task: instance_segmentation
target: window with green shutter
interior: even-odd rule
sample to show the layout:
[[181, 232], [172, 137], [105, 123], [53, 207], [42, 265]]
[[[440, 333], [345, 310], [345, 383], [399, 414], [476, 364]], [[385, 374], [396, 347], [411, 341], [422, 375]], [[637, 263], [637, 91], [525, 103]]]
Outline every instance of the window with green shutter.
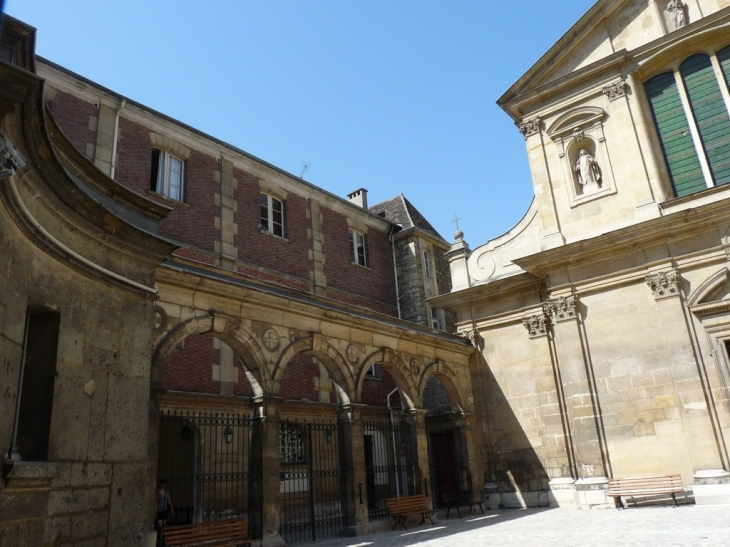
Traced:
[[698, 54], [690, 57], [681, 64], [680, 71], [687, 93], [691, 108], [713, 179], [715, 185], [724, 184], [730, 182], [730, 119], [709, 55]]
[[[730, 80], [730, 45], [715, 54], [717, 64], [708, 54], [695, 54], [684, 60], [676, 73], [666, 72], [655, 76], [645, 82], [644, 87], [667, 168], [671, 185], [677, 197], [685, 196], [709, 187], [730, 183], [730, 105], [727, 100]], [[719, 77], [716, 67], [723, 73], [724, 77]]]
[[678, 91], [674, 73], [668, 72], [656, 76], [645, 82], [644, 86], [649, 102], [665, 160], [668, 170], [671, 183], [677, 197], [684, 196], [698, 191], [706, 187], [701, 168]]

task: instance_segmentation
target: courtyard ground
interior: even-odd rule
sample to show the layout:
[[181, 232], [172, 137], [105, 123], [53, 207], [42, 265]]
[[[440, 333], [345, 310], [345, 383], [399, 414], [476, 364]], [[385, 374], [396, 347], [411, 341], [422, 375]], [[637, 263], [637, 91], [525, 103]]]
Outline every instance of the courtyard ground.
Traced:
[[302, 547], [401, 547], [425, 547], [536, 546], [564, 547], [619, 546], [730, 546], [730, 506], [706, 506], [687, 505], [674, 508], [665, 506], [633, 508], [618, 510], [535, 509], [488, 511], [483, 515], [466, 515], [461, 519], [455, 518], [452, 510], [451, 519], [435, 518], [436, 524], [418, 525], [418, 519], [409, 519], [407, 531], [401, 529], [353, 538], [326, 539], [314, 542], [296, 544]]

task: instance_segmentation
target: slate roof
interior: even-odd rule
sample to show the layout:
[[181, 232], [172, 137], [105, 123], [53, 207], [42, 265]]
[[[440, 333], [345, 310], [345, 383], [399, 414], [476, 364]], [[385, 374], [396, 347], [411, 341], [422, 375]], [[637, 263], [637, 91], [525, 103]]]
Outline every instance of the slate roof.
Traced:
[[403, 230], [412, 228], [416, 228], [435, 239], [448, 245], [446, 241], [402, 193], [398, 196], [369, 207], [369, 211], [374, 214], [381, 216], [388, 220], [397, 224], [401, 225]]

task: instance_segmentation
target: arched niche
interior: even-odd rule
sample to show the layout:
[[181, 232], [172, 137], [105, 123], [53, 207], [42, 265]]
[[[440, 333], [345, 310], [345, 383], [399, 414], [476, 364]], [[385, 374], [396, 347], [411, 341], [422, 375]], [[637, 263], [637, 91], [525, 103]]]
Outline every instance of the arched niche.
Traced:
[[[603, 127], [607, 114], [601, 107], [584, 106], [570, 110], [559, 117], [548, 127], [547, 134], [557, 147], [566, 188], [571, 206], [577, 206], [584, 202], [593, 200], [615, 192], [614, 179]], [[586, 170], [593, 174], [593, 179], [587, 182], [581, 175]], [[584, 162], [587, 168], [581, 164], [581, 150], [592, 160]]]

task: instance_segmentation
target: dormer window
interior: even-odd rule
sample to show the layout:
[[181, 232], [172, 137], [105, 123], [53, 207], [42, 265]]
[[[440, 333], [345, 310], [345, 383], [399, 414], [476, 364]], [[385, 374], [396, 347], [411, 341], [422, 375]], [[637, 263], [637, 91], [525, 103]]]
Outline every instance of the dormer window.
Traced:
[[658, 74], [645, 82], [644, 86], [669, 176], [669, 180], [676, 197], [685, 196], [704, 189], [730, 182], [730, 118], [728, 111], [730, 100], [728, 85], [730, 78], [730, 45], [711, 56], [703, 53], [690, 56], [680, 64], [678, 70]]

